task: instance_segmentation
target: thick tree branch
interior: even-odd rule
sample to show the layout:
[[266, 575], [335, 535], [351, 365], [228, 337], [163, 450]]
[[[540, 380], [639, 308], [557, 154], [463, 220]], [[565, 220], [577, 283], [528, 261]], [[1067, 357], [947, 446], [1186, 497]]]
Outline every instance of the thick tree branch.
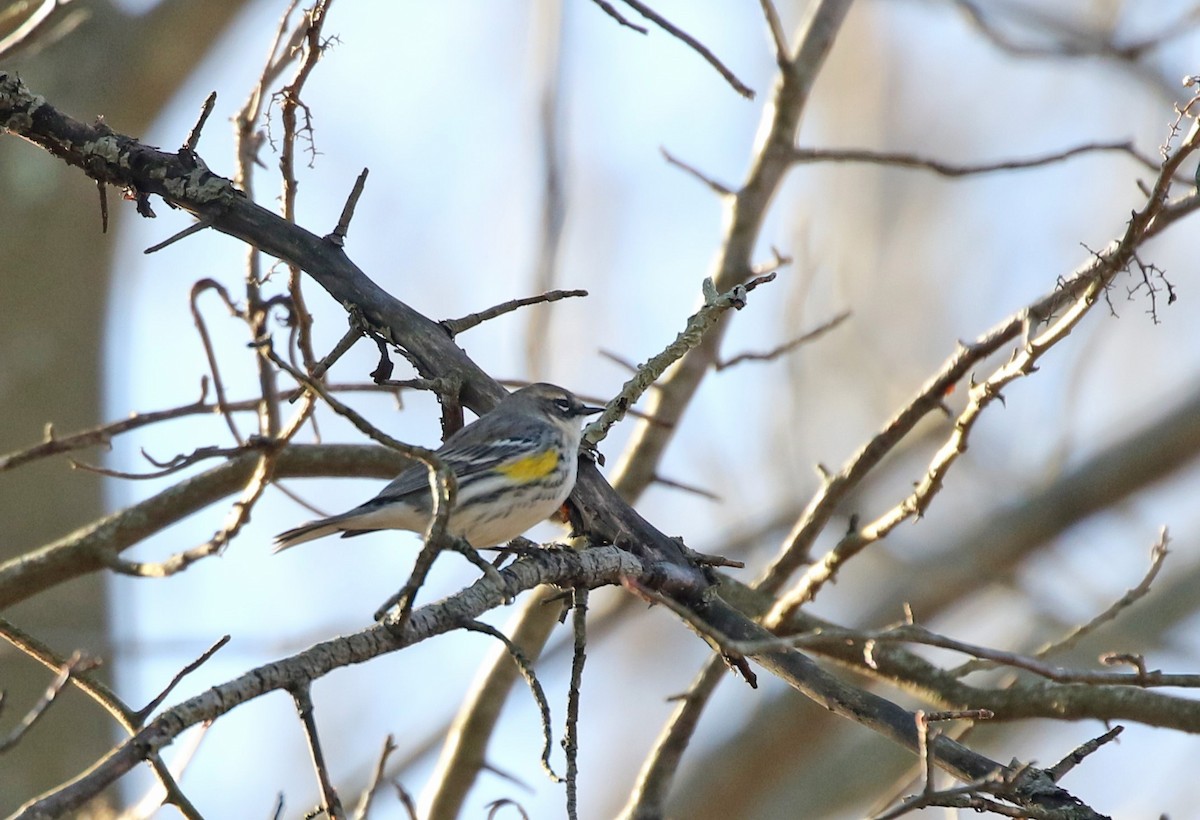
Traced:
[[[229, 234], [307, 272], [338, 302], [357, 311], [368, 329], [403, 351], [424, 378], [449, 377], [462, 384], [462, 402], [478, 413], [487, 412], [504, 394], [503, 388], [454, 344], [442, 327], [384, 291], [351, 262], [340, 248], [249, 201], [229, 181], [210, 172], [202, 162], [185, 162], [179, 155], [163, 152], [116, 133], [104, 125], [87, 125], [64, 115], [30, 92], [17, 77], [0, 71], [0, 127], [30, 141], [96, 179], [144, 194], [154, 194], [210, 222], [216, 230]], [[573, 498], [588, 532], [597, 540], [622, 543], [649, 562], [664, 565], [658, 581], [676, 594], [694, 594], [708, 586], [708, 581], [676, 542], [662, 534], [622, 501], [592, 465], [583, 463]]]
[[373, 626], [355, 634], [325, 641], [293, 656], [255, 668], [236, 679], [214, 687], [163, 712], [132, 737], [116, 747], [109, 755], [70, 783], [25, 805], [14, 817], [22, 820], [61, 815], [76, 809], [154, 753], [171, 744], [185, 729], [217, 718], [244, 703], [272, 691], [294, 689], [342, 667], [361, 663], [451, 631], [537, 585], [547, 583], [569, 586], [618, 583], [625, 576], [642, 576], [647, 568], [629, 552], [613, 547], [600, 547], [580, 552], [564, 550], [542, 552], [502, 569], [503, 586], [487, 576], [453, 596], [414, 611], [401, 630], [392, 622]]

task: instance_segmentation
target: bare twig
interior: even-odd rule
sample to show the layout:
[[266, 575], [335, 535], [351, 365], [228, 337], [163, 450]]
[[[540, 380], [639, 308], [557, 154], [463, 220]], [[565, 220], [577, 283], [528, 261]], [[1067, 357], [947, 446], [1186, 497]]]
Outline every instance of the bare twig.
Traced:
[[588, 606], [588, 589], [578, 586], [573, 592], [572, 611], [573, 643], [574, 648], [570, 675], [564, 736], [562, 743], [566, 758], [566, 807], [569, 820], [576, 820], [578, 813], [578, 792], [579, 710], [583, 671], [586, 659], [586, 618]]
[[1035, 157], [974, 164], [952, 164], [914, 154], [847, 149], [794, 149], [793, 161], [798, 163], [835, 162], [863, 163], [929, 171], [941, 176], [954, 178], [1041, 167], [1057, 163], [1081, 155], [1102, 152], [1122, 152], [1151, 170], [1158, 171], [1160, 163], [1140, 153], [1130, 141], [1088, 143]]
[[355, 209], [365, 187], [365, 183], [370, 170], [365, 167], [357, 178], [350, 194], [347, 199], [335, 228], [326, 238], [338, 247], [343, 247], [345, 239], [348, 233], [349, 224], [353, 217]]
[[188, 154], [195, 154], [202, 130], [213, 110], [217, 97], [216, 91], [212, 91], [207, 97], [202, 107], [201, 112], [195, 124], [181, 148], [181, 153]]
[[363, 792], [354, 814], [355, 820], [367, 820], [375, 796], [383, 780], [384, 773], [388, 758], [397, 748], [392, 735], [388, 734], [386, 738], [367, 787]]
[[212, 221], [201, 218], [195, 222], [164, 240], [144, 249], [143, 254], [148, 255], [159, 251], [179, 241], [212, 226]]
[[1116, 739], [1124, 730], [1123, 726], [1118, 725], [1101, 735], [1082, 744], [1057, 763], [1049, 768], [1047, 772], [1053, 782], [1059, 782], [1062, 778], [1087, 757], [1097, 751], [1104, 745]]
[[[81, 665], [75, 668], [69, 678], [71, 683], [87, 695], [109, 714], [130, 736], [134, 735], [140, 727], [135, 718], [135, 712], [127, 705], [106, 685], [94, 677], [89, 670]], [[0, 619], [0, 636], [26, 655], [52, 671], [58, 671], [68, 663], [44, 644], [7, 621]], [[187, 820], [202, 820], [201, 816], [180, 788], [171, 772], [156, 751], [148, 754], [146, 758], [163, 788], [166, 802], [176, 806]]]
[[310, 686], [307, 682], [290, 690], [303, 726], [320, 791], [322, 803], [321, 808], [330, 820], [345, 820], [346, 816], [328, 770], [322, 750], [316, 724]]
[[235, 707], [265, 693], [308, 683], [338, 668], [362, 662], [444, 633], [500, 605], [504, 597], [546, 583], [572, 585], [576, 579], [589, 579], [590, 583], [614, 583], [624, 576], [641, 574], [644, 570], [636, 556], [614, 547], [598, 547], [584, 551], [564, 550], [544, 554], [538, 561], [521, 561], [502, 570], [506, 582], [502, 590], [484, 578], [468, 589], [416, 611], [401, 635], [383, 625], [375, 625], [357, 634], [322, 642], [291, 657], [249, 671], [238, 678], [216, 686], [163, 712], [79, 778], [24, 806], [15, 816], [24, 820], [40, 816], [62, 816], [73, 811], [148, 757], [157, 753], [190, 727], [219, 717]]
[[143, 725], [145, 720], [166, 698], [175, 687], [189, 674], [197, 669], [230, 641], [231, 636], [227, 634], [219, 639], [194, 660], [181, 669], [161, 691], [142, 708], [133, 713], [136, 725]]
[[755, 92], [734, 75], [732, 71], [725, 66], [708, 47], [639, 0], [622, 0], [627, 5], [674, 37], [681, 41], [706, 60], [712, 67], [716, 69], [731, 87], [746, 99], [754, 99]]
[[666, 487], [679, 490], [699, 496], [719, 503], [722, 499], [718, 494], [700, 487], [676, 480], [657, 475], [654, 478], [654, 483]]
[[96, 181], [101, 217], [102, 233], [107, 234], [109, 219], [109, 214], [107, 188], [103, 181]]
[[197, 301], [200, 295], [209, 289], [216, 292], [232, 316], [246, 318], [247, 314], [239, 310], [234, 304], [228, 292], [223, 285], [214, 280], [206, 278], [196, 282], [190, 291], [189, 304], [195, 326], [200, 337], [208, 364], [219, 408], [234, 439], [239, 444], [243, 444], [244, 440], [237, 427], [229, 410], [224, 385], [207, 327], [197, 305]]
[[605, 0], [592, 0], [592, 2], [600, 8], [620, 25], [631, 29], [639, 33], [644, 35], [648, 33], [648, 29], [642, 26], [633, 23], [619, 13], [613, 5]]
[[572, 297], [587, 297], [588, 291], [580, 289], [571, 290], [552, 290], [536, 296], [514, 299], [479, 312], [470, 314], [461, 318], [444, 320], [440, 323], [453, 336], [499, 316], [526, 306], [553, 302]]
[[[970, 387], [969, 400], [942, 448], [934, 456], [928, 470], [911, 495], [875, 521], [850, 533], [818, 563], [810, 567], [804, 577], [774, 609], [767, 623], [779, 623], [832, 576], [840, 564], [908, 518], [920, 515], [939, 489], [947, 471], [963, 451], [969, 432], [985, 407], [998, 397], [1002, 387], [1034, 370], [1037, 359], [1072, 331], [1111, 281], [1130, 264], [1138, 246], [1152, 235], [1164, 210], [1176, 170], [1200, 145], [1200, 130], [1194, 121], [1191, 130], [1164, 162], [1143, 207], [1131, 215], [1123, 235], [1091, 258], [1052, 292], [1011, 316], [971, 344], [961, 344], [959, 349], [896, 416], [835, 475], [828, 478], [795, 525], [784, 549], [757, 584], [769, 592], [782, 585], [782, 578], [808, 560], [808, 550], [829, 519], [835, 506], [924, 415], [943, 406], [943, 396], [976, 364], [1018, 336], [1024, 336], [1023, 345], [987, 379]], [[1034, 328], [1044, 322], [1049, 326], [1035, 336]]]
[[562, 782], [563, 778], [555, 773], [550, 758], [552, 750], [552, 725], [549, 701], [531, 663], [518, 645], [504, 633], [489, 625], [479, 621], [468, 621], [463, 624], [464, 629], [487, 635], [503, 643], [516, 668], [528, 685], [538, 707], [541, 719], [543, 738], [543, 746], [540, 759], [542, 767], [550, 779], [556, 782]]
[[[800, 120], [829, 50], [852, 4], [843, 0], [819, 0], [808, 5], [794, 39], [795, 45], [772, 88], [770, 101], [764, 105], [756, 154], [750, 159], [748, 175], [736, 189], [737, 193], [726, 201], [722, 237], [713, 266], [713, 281], [719, 291], [727, 291], [753, 276], [753, 260], [761, 239], [761, 230], [768, 208], [793, 163], [790, 158], [797, 142]], [[678, 424], [716, 356], [729, 321], [727, 316], [710, 331], [702, 345], [684, 357], [663, 379], [662, 389], [651, 395], [648, 414], [664, 423], [660, 426], [637, 425], [627, 449], [611, 472], [613, 487], [626, 499], [636, 499], [649, 485]]]
[[[1169, 537], [1167, 528], [1163, 527], [1157, 540], [1151, 548], [1151, 563], [1141, 581], [1103, 611], [1085, 623], [1078, 626], [1066, 635], [1039, 648], [1032, 653], [1031, 657], [1041, 660], [1051, 655], [1063, 652], [1074, 646], [1084, 637], [1090, 634], [1103, 625], [1112, 621], [1122, 612], [1148, 593], [1168, 554]], [[973, 660], [951, 671], [956, 677], [996, 665], [986, 661]]]
[[[61, 691], [77, 671], [86, 671], [99, 666], [99, 661], [76, 651], [59, 669], [57, 674], [38, 701], [33, 705], [7, 736], [0, 738], [0, 754], [5, 753], [17, 745], [24, 736], [46, 712], [57, 699]], [[0, 693], [0, 704], [4, 696]]]
[[706, 661], [685, 694], [676, 699], [677, 705], [656, 740], [654, 747], [644, 760], [635, 785], [619, 817], [624, 818], [651, 817], [666, 816], [667, 798], [681, 759], [693, 736], [706, 703], [725, 674], [725, 665], [722, 659], [714, 654]]
[[762, 644], [728, 643], [727, 648], [750, 655], [778, 647], [780, 642], [796, 647], [826, 645], [836, 641], [850, 641], [864, 646], [864, 654], [870, 656], [874, 644], [882, 642], [905, 642], [937, 647], [992, 661], [997, 664], [1027, 671], [1055, 683], [1079, 683], [1109, 685], [1122, 685], [1145, 688], [1164, 687], [1200, 687], [1200, 674], [1170, 674], [1146, 669], [1143, 659], [1123, 656], [1119, 659], [1135, 666], [1135, 672], [1107, 672], [1069, 669], [1046, 663], [1034, 657], [964, 642], [935, 633], [917, 624], [905, 623], [877, 631], [858, 631], [833, 628], [786, 638], [775, 638]]
[[325, 387], [309, 378], [278, 356], [267, 338], [258, 344], [261, 354], [286, 372], [306, 388], [322, 398], [333, 410], [344, 417], [363, 433], [377, 441], [424, 465], [429, 472], [431, 495], [431, 517], [429, 525], [424, 534], [424, 545], [414, 564], [410, 577], [398, 595], [399, 610], [389, 622], [392, 628], [402, 629], [411, 611], [416, 592], [423, 583], [435, 556], [445, 541], [445, 526], [456, 497], [457, 485], [454, 474], [431, 450], [401, 442], [377, 429], [358, 413], [333, 397]]
[[621, 420], [629, 409], [640, 397], [670, 366], [703, 341], [707, 332], [715, 327], [722, 314], [731, 309], [739, 310], [746, 305], [746, 295], [760, 285], [774, 280], [776, 274], [768, 273], [737, 285], [725, 293], [718, 294], [711, 279], [705, 279], [703, 285], [705, 304], [687, 320], [684, 330], [679, 333], [674, 341], [639, 367], [634, 376], [625, 382], [620, 392], [609, 401], [603, 413], [585, 428], [583, 441], [594, 446], [605, 438], [611, 427]]
[[784, 31], [781, 19], [773, 0], [759, 0], [761, 5], [771, 38], [774, 45], [776, 61], [778, 66], [786, 69], [789, 52], [786, 33]]
[[851, 315], [849, 311], [844, 311], [815, 328], [777, 347], [765, 352], [750, 352], [739, 354], [730, 359], [716, 363], [714, 367], [719, 371], [729, 368], [746, 361], [771, 361], [805, 344], [818, 339], [838, 326]]
[[661, 153], [667, 162], [685, 172], [706, 186], [717, 195], [723, 197], [733, 196], [734, 192], [728, 185], [719, 182], [705, 174], [694, 166], [687, 163], [674, 156], [665, 148], [660, 148]]

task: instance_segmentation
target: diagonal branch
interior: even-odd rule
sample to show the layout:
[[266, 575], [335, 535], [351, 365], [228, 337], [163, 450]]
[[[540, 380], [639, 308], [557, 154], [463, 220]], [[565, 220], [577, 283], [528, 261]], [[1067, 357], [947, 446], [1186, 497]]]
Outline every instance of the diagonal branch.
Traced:
[[[505, 394], [502, 387], [475, 364], [447, 335], [442, 327], [384, 291], [349, 260], [341, 248], [251, 202], [228, 181], [202, 167], [190, 167], [174, 154], [166, 153], [116, 133], [103, 125], [88, 125], [67, 117], [28, 90], [16, 76], [0, 71], [0, 126], [34, 143], [100, 181], [162, 197], [174, 205], [211, 220], [214, 229], [240, 239], [307, 272], [340, 304], [356, 306], [370, 331], [403, 351], [424, 378], [448, 377], [462, 384], [462, 402], [480, 415], [488, 410]], [[593, 464], [583, 461], [573, 498], [587, 532], [608, 543], [619, 539], [647, 561], [663, 565], [660, 584], [677, 594], [696, 594], [709, 583], [678, 543], [665, 536], [624, 503], [601, 477]]]

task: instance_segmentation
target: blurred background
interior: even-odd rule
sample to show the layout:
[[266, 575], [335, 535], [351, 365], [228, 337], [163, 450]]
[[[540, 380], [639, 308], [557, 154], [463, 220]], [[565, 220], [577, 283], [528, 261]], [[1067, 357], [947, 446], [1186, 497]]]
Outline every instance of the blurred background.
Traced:
[[[434, 319], [453, 318], [539, 291], [545, 175], [542, 104], [552, 90], [566, 217], [552, 287], [589, 289], [590, 296], [510, 313], [458, 337], [466, 352], [497, 379], [556, 381], [594, 400], [612, 396], [629, 374], [608, 355], [640, 363], [671, 341], [694, 309], [722, 233], [721, 203], [708, 188], [664, 160], [661, 148], [730, 187], [744, 179], [776, 68], [757, 3], [661, 0], [652, 6], [712, 49], [758, 96], [743, 100], [696, 54], [658, 29], [637, 35], [588, 2], [335, 3], [324, 31], [335, 38], [302, 94], [312, 111], [313, 151], [299, 171], [298, 223], [320, 235], [332, 230], [357, 173], [371, 169], [348, 236], [347, 254], [383, 288]], [[1152, 172], [1125, 153], [1100, 151], [1041, 168], [950, 179], [918, 170], [829, 163], [797, 166], [778, 195], [760, 239], [763, 262], [775, 247], [794, 260], [734, 318], [722, 355], [769, 349], [847, 310], [852, 317], [823, 338], [772, 362], [749, 362], [708, 376], [658, 471], [717, 498], [654, 485], [636, 505], [646, 518], [695, 549], [746, 560], [746, 582], [768, 561], [818, 485], [816, 463], [837, 470], [955, 349], [1047, 291], [1122, 230]], [[964, 640], [1024, 651], [1094, 616], [1141, 579], [1160, 528], [1169, 525], [1173, 552], [1150, 595], [1060, 663], [1090, 664], [1101, 650], [1146, 652], [1150, 667], [1183, 673], [1197, 668], [1197, 467], [1200, 383], [1194, 230], [1180, 224], [1148, 248], [1180, 297], [1172, 306], [1123, 277], [1092, 316], [985, 416], [930, 512], [851, 563], [811, 608], [848, 626], [878, 627], [899, 619], [906, 600], [924, 625]], [[1198, 73], [1200, 5], [1187, 2], [992, 0], [975, 8], [950, 0], [860, 0], [841, 31], [803, 120], [802, 147], [877, 149], [966, 164], [1042, 155], [1082, 144], [1126, 140], [1156, 159], [1187, 75]], [[207, 276], [241, 293], [247, 249], [235, 240], [207, 231], [146, 257], [141, 251], [189, 225], [190, 216], [156, 205], [157, 220], [142, 220], [110, 194], [115, 223], [101, 236], [94, 185], [32, 147], [0, 139], [0, 273], [1, 451], [37, 442], [47, 421], [60, 432], [196, 400], [207, 365], [187, 307], [192, 283]], [[272, 490], [228, 551], [169, 579], [87, 578], [5, 614], [65, 654], [78, 647], [108, 658], [117, 693], [139, 706], [223, 633], [233, 641], [178, 687], [168, 704], [333, 635], [358, 631], [406, 577], [419, 541], [409, 533], [323, 541], [272, 557], [270, 537], [313, 514]], [[285, 4], [279, 1], [75, 3], [89, 15], [53, 44], [3, 63], [63, 111], [168, 148], [183, 142], [210, 90], [219, 95], [198, 151], [216, 174], [233, 174], [232, 118], [255, 84]], [[913, 759], [870, 733], [832, 717], [765, 675], [757, 692], [730, 676], [708, 710], [677, 785], [677, 817], [857, 817], [900, 788]], [[594, 633], [582, 695], [581, 817], [611, 817], [621, 808], [650, 743], [709, 651], [671, 615], [607, 588], [592, 595]], [[397, 737], [396, 778], [419, 795], [454, 710], [493, 643], [479, 635], [451, 635], [319, 680], [313, 690], [327, 758], [347, 802], [366, 781], [386, 733]], [[289, 818], [317, 804], [315, 780], [290, 698], [261, 698], [223, 718], [201, 741], [181, 785], [207, 817], [269, 816], [281, 791]], [[1133, 726], [1063, 782], [1075, 795], [1113, 816], [1193, 816], [1195, 737]], [[0, 475], [8, 555], [26, 551], [179, 480], [102, 481], [59, 458]], [[534, 700], [518, 686], [488, 756], [507, 777], [485, 773], [468, 800], [467, 817], [505, 796], [536, 817], [562, 816], [563, 792], [539, 771], [541, 736]], [[36, 768], [51, 783], [77, 773], [117, 736], [83, 697], [27, 739], [52, 758]], [[148, 427], [82, 459], [133, 472], [201, 445], [233, 443], [216, 417]], [[872, 517], [901, 500], [950, 429], [949, 420], [932, 416], [842, 510]], [[1105, 727], [1045, 721], [980, 728], [970, 743], [991, 757], [1052, 763]], [[347, 400], [393, 437], [436, 446], [439, 410], [431, 396], [348, 394]], [[201, 297], [231, 400], [252, 397], [257, 382], [244, 326]], [[218, 504], [145, 542], [125, 557], [156, 561], [212, 537], [228, 511]], [[372, 496], [379, 480], [291, 480], [286, 486], [331, 514]], [[563, 627], [539, 667], [560, 733], [570, 661]], [[309, 284], [318, 356], [346, 331], [342, 308]], [[423, 602], [470, 584], [478, 572], [452, 554], [439, 560]], [[367, 382], [378, 352], [362, 341], [331, 372], [335, 382]], [[271, 207], [279, 190], [277, 156], [265, 145], [255, 183], [259, 203]], [[10, 810], [33, 793], [17, 769], [0, 770], [0, 809]], [[324, 442], [362, 440], [346, 423], [320, 412]], [[633, 425], [625, 423], [601, 447], [614, 464]], [[130, 776], [114, 800], [135, 801], [152, 781]], [[385, 790], [373, 817], [403, 817], [401, 804]], [[807, 4], [779, 2], [791, 35]], [[23, 662], [0, 650], [5, 688]], [[53, 740], [81, 731], [77, 760]], [[820, 544], [830, 547], [847, 526], [840, 518]], [[29, 692], [45, 687], [47, 673], [33, 669]]]

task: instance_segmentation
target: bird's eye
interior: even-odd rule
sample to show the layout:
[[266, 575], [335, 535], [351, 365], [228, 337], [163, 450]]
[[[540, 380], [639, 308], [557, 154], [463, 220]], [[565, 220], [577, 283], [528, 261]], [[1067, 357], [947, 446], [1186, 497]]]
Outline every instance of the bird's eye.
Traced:
[[553, 403], [558, 411], [565, 415], [570, 413], [572, 408], [571, 403], [568, 399], [564, 397], [553, 399]]

